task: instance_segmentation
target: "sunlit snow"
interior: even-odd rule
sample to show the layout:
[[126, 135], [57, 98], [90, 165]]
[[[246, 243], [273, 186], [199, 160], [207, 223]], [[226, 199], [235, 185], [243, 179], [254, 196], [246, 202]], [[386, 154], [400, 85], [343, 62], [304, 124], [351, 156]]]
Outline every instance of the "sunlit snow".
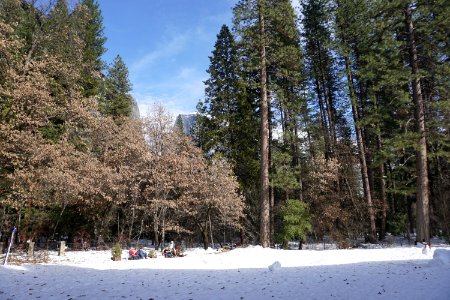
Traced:
[[423, 251], [422, 245], [375, 249], [321, 250], [293, 250], [265, 249], [258, 246], [236, 249], [226, 252], [209, 249], [188, 249], [185, 257], [165, 258], [160, 255], [156, 258], [133, 261], [127, 259], [127, 251], [123, 250], [123, 259], [119, 261], [112, 261], [110, 251], [68, 251], [64, 257], [58, 257], [56, 252], [50, 252], [48, 264], [39, 264], [9, 265], [0, 267], [0, 299], [269, 299], [439, 299], [446, 300], [450, 299], [450, 246], [431, 247], [430, 251]]

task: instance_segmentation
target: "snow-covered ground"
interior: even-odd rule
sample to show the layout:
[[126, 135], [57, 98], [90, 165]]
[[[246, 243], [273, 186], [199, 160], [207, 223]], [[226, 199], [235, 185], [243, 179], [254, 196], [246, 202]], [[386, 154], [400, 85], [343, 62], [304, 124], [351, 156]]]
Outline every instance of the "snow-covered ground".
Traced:
[[426, 254], [420, 246], [396, 247], [379, 249], [317, 250], [291, 250], [265, 249], [257, 247], [240, 248], [221, 253], [213, 250], [189, 249], [186, 257], [166, 258], [161, 256], [151, 259], [132, 261], [126, 259], [126, 250], [121, 261], [112, 261], [110, 251], [66, 252], [65, 257], [58, 257], [55, 251], [49, 254], [49, 262], [45, 264], [6, 265], [0, 267], [0, 299], [268, 299], [427, 299], [450, 300], [450, 247], [446, 246], [434, 247]]

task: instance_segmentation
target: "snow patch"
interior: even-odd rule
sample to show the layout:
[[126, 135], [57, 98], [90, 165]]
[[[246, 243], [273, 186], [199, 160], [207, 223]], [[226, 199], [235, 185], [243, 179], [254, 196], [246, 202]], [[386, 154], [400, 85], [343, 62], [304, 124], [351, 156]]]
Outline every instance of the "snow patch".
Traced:
[[446, 248], [448, 249], [436, 249], [434, 250], [433, 259], [431, 262], [432, 265], [437, 266], [445, 266], [450, 267], [450, 249]]
[[432, 255], [429, 245], [425, 244], [422, 250], [422, 253], [425, 255]]
[[211, 249], [186, 249], [187, 257], [165, 258], [160, 255], [155, 259], [111, 261], [111, 250], [97, 251], [67, 251], [65, 257], [59, 257], [56, 252], [49, 252], [48, 263], [0, 267], [0, 299], [99, 299], [205, 299], [300, 299], [332, 299], [364, 299], [368, 300], [393, 299], [449, 299], [450, 289], [448, 282], [450, 275], [450, 247], [445, 244], [445, 248], [432, 246], [430, 255], [421, 254], [423, 247], [400, 247], [379, 249], [325, 250], [287, 250], [263, 248], [259, 246], [235, 249], [230, 251], [222, 252]]
[[274, 272], [280, 269], [281, 267], [281, 263], [278, 261], [275, 262], [271, 265], [268, 267], [270, 271]]
[[23, 266], [11, 265], [2, 265], [1, 267], [6, 269], [20, 271], [24, 271], [28, 270]]

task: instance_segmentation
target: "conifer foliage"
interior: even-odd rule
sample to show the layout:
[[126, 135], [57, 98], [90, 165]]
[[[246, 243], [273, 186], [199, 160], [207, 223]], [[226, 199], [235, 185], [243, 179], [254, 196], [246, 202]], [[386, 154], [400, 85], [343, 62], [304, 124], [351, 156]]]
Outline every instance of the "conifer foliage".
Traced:
[[106, 79], [104, 85], [104, 94], [100, 104], [100, 109], [104, 114], [115, 117], [131, 117], [132, 99], [130, 93], [132, 88], [128, 76], [128, 69], [120, 55], [117, 55], [107, 71]]
[[[294, 10], [291, 1], [266, 1], [240, 0], [233, 9], [233, 29], [231, 33], [237, 58], [239, 80], [245, 84], [242, 88], [228, 91], [227, 99], [243, 98], [253, 109], [239, 112], [231, 123], [221, 95], [210, 91], [222, 91], [222, 83], [216, 80], [217, 73], [211, 72], [205, 91], [208, 110], [198, 110], [205, 115], [211, 114], [200, 126], [199, 131], [208, 136], [206, 149], [226, 153], [234, 149], [223, 132], [238, 132], [232, 124], [250, 124], [244, 121], [256, 116], [264, 124], [266, 94], [268, 103], [269, 133], [266, 137], [261, 126], [259, 142], [261, 146], [268, 138], [270, 190], [264, 187], [265, 176], [260, 177], [260, 188], [255, 195], [250, 186], [240, 185], [248, 206], [242, 236], [260, 242], [264, 247], [282, 233], [287, 224], [279, 215], [289, 204], [288, 199], [296, 198], [309, 204], [312, 228], [315, 237], [329, 236], [341, 242], [348, 238], [364, 237], [371, 242], [384, 239], [387, 233], [398, 227], [396, 221], [408, 216], [409, 234], [416, 233], [416, 240], [428, 242], [432, 234], [449, 235], [449, 196], [444, 191], [449, 186], [448, 171], [448, 61], [448, 29], [449, 11], [443, 1], [357, 1], [299, 0], [299, 10]], [[259, 169], [246, 166], [246, 174], [261, 175], [265, 167], [262, 163]], [[265, 147], [257, 151], [260, 162], [265, 161]], [[216, 70], [219, 60], [212, 60], [210, 70]], [[270, 198], [268, 218], [265, 196]], [[271, 226], [268, 239], [266, 226]], [[219, 54], [215, 48], [213, 58]]]

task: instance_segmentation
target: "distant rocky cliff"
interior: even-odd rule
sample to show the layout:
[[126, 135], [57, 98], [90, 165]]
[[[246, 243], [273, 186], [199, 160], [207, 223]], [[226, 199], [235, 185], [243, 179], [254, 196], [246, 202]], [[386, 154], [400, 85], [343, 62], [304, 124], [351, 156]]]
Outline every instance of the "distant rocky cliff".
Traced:
[[182, 114], [178, 115], [176, 119], [175, 126], [180, 123], [180, 118], [183, 125], [183, 130], [184, 134], [192, 136], [193, 130], [196, 124], [196, 114], [192, 113], [194, 114]]
[[132, 102], [131, 115], [129, 116], [133, 119], [139, 119], [140, 117], [140, 113], [138, 105], [136, 100], [133, 97]]

